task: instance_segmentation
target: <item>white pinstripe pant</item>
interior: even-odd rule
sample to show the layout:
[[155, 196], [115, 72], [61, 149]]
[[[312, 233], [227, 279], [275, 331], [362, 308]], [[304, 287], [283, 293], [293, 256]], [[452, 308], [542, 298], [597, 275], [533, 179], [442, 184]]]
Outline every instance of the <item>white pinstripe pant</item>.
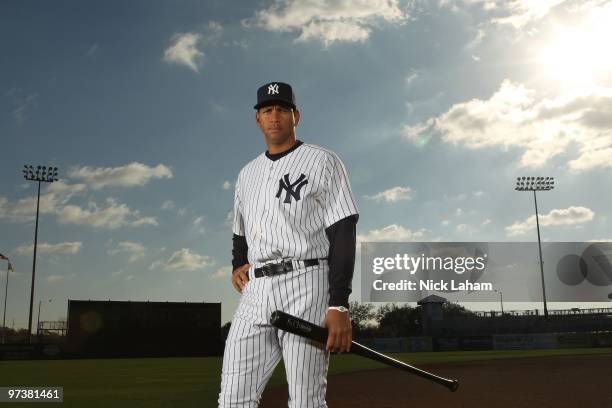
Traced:
[[329, 355], [324, 346], [295, 335], [277, 329], [269, 324], [270, 314], [277, 309], [321, 325], [326, 313], [329, 298], [328, 287], [328, 264], [324, 262], [318, 266], [314, 266], [271, 277], [253, 278], [253, 267], [249, 271], [250, 279], [243, 291], [239, 304], [234, 316], [225, 346], [223, 361], [221, 388], [218, 402], [220, 408], [231, 407], [257, 407], [262, 393], [274, 369], [282, 357], [285, 365], [289, 392], [289, 408], [306, 407], [318, 408], [327, 407], [325, 400]]

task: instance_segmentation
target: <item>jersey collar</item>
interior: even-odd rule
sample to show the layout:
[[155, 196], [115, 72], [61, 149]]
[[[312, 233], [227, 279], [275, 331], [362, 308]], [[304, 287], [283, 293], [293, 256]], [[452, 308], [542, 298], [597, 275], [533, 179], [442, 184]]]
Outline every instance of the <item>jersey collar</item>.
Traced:
[[267, 150], [265, 153], [266, 157], [271, 160], [275, 161], [281, 158], [290, 153], [296, 149], [301, 145], [304, 143], [298, 139], [295, 144], [290, 148], [289, 149], [279, 153], [271, 154]]

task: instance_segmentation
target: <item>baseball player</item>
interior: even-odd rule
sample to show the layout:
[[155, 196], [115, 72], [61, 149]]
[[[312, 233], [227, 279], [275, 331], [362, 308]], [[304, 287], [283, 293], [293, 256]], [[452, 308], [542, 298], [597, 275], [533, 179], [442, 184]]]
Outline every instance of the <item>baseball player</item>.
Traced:
[[[273, 82], [258, 88], [255, 120], [265, 139], [267, 150], [243, 167], [239, 174], [235, 188], [233, 234], [232, 285], [242, 294], [226, 341], [222, 369], [221, 389], [218, 400], [219, 407], [256, 407], [267, 382], [281, 358], [284, 362], [289, 390], [289, 407], [327, 407], [325, 400], [329, 351], [349, 351], [352, 335], [348, 306], [355, 256], [355, 232], [358, 214], [344, 165], [336, 154], [326, 149], [297, 140], [295, 130], [301, 118], [291, 86], [280, 82]], [[329, 328], [329, 335], [326, 346], [318, 345], [303, 338], [277, 329], [269, 323], [270, 315], [277, 309]]]

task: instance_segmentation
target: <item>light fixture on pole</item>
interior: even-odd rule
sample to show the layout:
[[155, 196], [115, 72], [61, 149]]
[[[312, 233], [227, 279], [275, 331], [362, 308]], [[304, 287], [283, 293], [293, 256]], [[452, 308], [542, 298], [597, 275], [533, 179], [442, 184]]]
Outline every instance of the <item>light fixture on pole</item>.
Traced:
[[543, 266], [540, 231], [539, 226], [539, 219], [537, 203], [536, 191], [548, 191], [554, 188], [554, 177], [517, 177], [515, 190], [520, 191], [533, 191], [535, 205], [538, 242], [540, 265], [541, 279], [543, 298], [544, 313], [545, 319], [548, 319], [548, 312], [546, 298], [545, 284]]
[[31, 288], [29, 315], [28, 328], [28, 342], [31, 343], [32, 339], [31, 327], [32, 325], [32, 317], [34, 294], [36, 263], [37, 239], [39, 214], [40, 194], [40, 188], [41, 182], [50, 182], [58, 181], [58, 167], [37, 166], [36, 168], [30, 165], [24, 165], [23, 173], [26, 180], [38, 182], [38, 192], [36, 216], [33, 262]]

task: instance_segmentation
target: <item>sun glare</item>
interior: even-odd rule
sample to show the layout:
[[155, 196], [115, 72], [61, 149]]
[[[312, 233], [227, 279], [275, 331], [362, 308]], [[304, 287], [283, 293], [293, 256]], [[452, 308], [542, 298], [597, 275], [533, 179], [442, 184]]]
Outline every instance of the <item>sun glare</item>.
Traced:
[[552, 77], [568, 85], [595, 85], [612, 72], [612, 53], [610, 53], [610, 41], [612, 37], [612, 11], [600, 9], [598, 13], [594, 13], [579, 26], [567, 27], [557, 27], [553, 38], [540, 50], [540, 58], [544, 69], [547, 76]]

